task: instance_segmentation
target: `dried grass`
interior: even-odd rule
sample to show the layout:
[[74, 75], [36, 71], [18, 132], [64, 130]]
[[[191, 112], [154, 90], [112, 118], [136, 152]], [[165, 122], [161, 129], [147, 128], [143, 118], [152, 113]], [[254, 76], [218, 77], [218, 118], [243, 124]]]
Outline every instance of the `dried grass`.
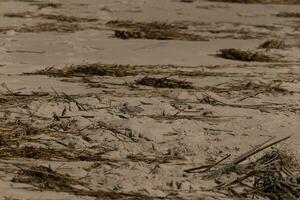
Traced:
[[38, 24], [30, 26], [24, 26], [20, 28], [15, 28], [14, 30], [17, 32], [31, 32], [35, 33], [46, 32], [74, 32], [84, 30], [84, 28], [77, 24], [67, 23], [38, 23]]
[[72, 185], [77, 184], [79, 184], [79, 182], [74, 180], [68, 175], [64, 175], [60, 174], [53, 170], [49, 167], [41, 166], [31, 166], [33, 167], [22, 169], [20, 170], [19, 174], [15, 177], [13, 178], [12, 182], [25, 183], [30, 184], [42, 190], [63, 191], [71, 192], [74, 189]]
[[298, 12], [281, 12], [275, 15], [279, 17], [294, 18], [300, 18], [300, 13]]
[[8, 13], [4, 14], [5, 17], [18, 18], [39, 18], [51, 20], [55, 20], [61, 22], [75, 23], [82, 22], [94, 22], [99, 20], [92, 18], [87, 18], [71, 16], [62, 15], [48, 14], [40, 14], [32, 12], [30, 12], [26, 11], [28, 12], [16, 13]]
[[149, 77], [145, 77], [136, 81], [136, 84], [141, 85], [154, 87], [159, 88], [172, 88], [189, 89], [193, 89], [193, 88], [192, 84], [186, 81], [182, 81], [174, 79], [166, 78], [157, 78]]
[[145, 30], [141, 31], [121, 30], [115, 30], [114, 35], [116, 38], [125, 39], [147, 39], [166, 40], [178, 40], [197, 41], [208, 41], [208, 39], [202, 36], [193, 34], [185, 33], [181, 33], [172, 31], [160, 30]]
[[62, 69], [50, 68], [38, 71], [34, 73], [30, 73], [30, 74], [39, 75], [44, 75], [58, 77], [67, 77], [80, 76], [78, 77], [87, 76], [108, 76], [121, 77], [125, 76], [134, 75], [135, 66], [128, 65], [106, 64], [85, 64], [87, 65], [82, 65], [67, 67]]
[[[67, 174], [61, 174], [54, 170], [49, 167], [41, 166], [30, 166], [32, 167], [21, 168], [17, 176], [12, 179], [12, 182], [28, 184], [32, 185], [43, 191], [45, 190], [52, 191], [61, 192], [65, 192], [80, 196], [85, 196], [94, 197], [102, 199], [139, 200], [146, 200], [155, 199], [141, 194], [136, 194], [118, 193], [114, 191], [110, 192], [102, 190], [97, 190], [97, 191], [89, 189], [86, 184], [80, 181], [74, 179]], [[78, 189], [77, 185], [83, 188], [88, 188], [86, 189]]]
[[229, 158], [229, 155], [214, 164], [202, 166], [185, 170], [188, 173], [200, 173], [204, 174], [203, 178], [214, 179], [217, 184], [211, 191], [220, 192], [230, 197], [245, 198], [261, 198], [259, 197], [267, 198], [271, 200], [286, 200], [284, 199], [297, 200], [300, 196], [300, 175], [299, 170], [300, 168], [297, 159], [295, 155], [286, 150], [276, 148], [263, 154], [254, 161], [243, 164], [242, 162], [262, 151], [286, 140], [290, 138], [290, 136], [270, 143], [274, 137], [261, 144], [257, 145], [250, 150], [236, 158], [227, 164], [220, 164]]
[[125, 20], [126, 21], [117, 20], [113, 20], [108, 22], [107, 21], [106, 25], [114, 28], [118, 28], [135, 29], [142, 29], [157, 30], [155, 29], [168, 30], [172, 29], [179, 30], [184, 30], [188, 29], [188, 26], [184, 24], [180, 23], [173, 23], [155, 22], [136, 22]]
[[[200, 35], [189, 33], [182, 31], [188, 29], [188, 26], [183, 24], [178, 23], [174, 23], [146, 22], [121, 21], [118, 20], [116, 21], [111, 21], [106, 24], [114, 29], [114, 36], [118, 38], [125, 39], [146, 39], [169, 40], [177, 40], [200, 41], [208, 41], [208, 39]], [[122, 28], [126, 30], [120, 30], [119, 28]]]
[[39, 11], [40, 9], [49, 8], [56, 9], [62, 7], [62, 4], [60, 3], [56, 3], [50, 2], [52, 3], [48, 2], [50, 3], [38, 2], [40, 3], [31, 3], [30, 5], [38, 6]]
[[249, 50], [247, 51], [240, 50], [240, 49], [231, 48], [229, 49], [221, 49], [217, 55], [219, 57], [221, 57], [227, 59], [243, 61], [250, 62], [254, 61], [257, 62], [274, 62], [279, 61], [277, 58], [269, 56], [260, 52], [254, 52]]
[[241, 3], [250, 4], [254, 3], [263, 4], [300, 4], [300, 0], [208, 0], [211, 1], [216, 2], [220, 2], [237, 3]]
[[260, 44], [258, 48], [261, 49], [285, 49], [287, 46], [283, 40], [268, 40], [264, 42], [265, 43]]

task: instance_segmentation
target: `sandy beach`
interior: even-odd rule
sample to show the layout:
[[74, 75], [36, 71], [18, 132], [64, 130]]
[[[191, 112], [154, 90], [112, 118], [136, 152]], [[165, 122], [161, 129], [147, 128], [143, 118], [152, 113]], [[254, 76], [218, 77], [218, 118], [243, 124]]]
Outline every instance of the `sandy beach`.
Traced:
[[[84, 0], [0, 0], [0, 132], [0, 199], [11, 200], [58, 200], [131, 199], [197, 199], [201, 200], [258, 199], [297, 199], [300, 195], [300, 177], [293, 162], [299, 158], [300, 124], [300, 0], [258, 0], [219, 0]], [[264, 176], [274, 177], [276, 170], [276, 181], [266, 184]], [[263, 148], [269, 141], [270, 147]]]

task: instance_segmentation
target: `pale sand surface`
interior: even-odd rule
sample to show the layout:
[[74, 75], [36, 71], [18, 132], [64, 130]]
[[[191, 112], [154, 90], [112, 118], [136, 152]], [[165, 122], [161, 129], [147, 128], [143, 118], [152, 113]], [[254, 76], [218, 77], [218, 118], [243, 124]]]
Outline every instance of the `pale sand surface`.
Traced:
[[[0, 158], [0, 199], [71, 199], [105, 199], [100, 195], [79, 195], [66, 189], [39, 190], [35, 184], [16, 183], [14, 179], [22, 168], [30, 166], [48, 166], [62, 174], [69, 174], [72, 179], [83, 182], [79, 189], [143, 195], [148, 197], [194, 199], [231, 199], [220, 194], [204, 191], [214, 185], [214, 181], [205, 181], [198, 175], [184, 173], [185, 169], [218, 160], [228, 154], [234, 157], [273, 136], [280, 138], [293, 134], [288, 147], [297, 154], [299, 150], [300, 140], [300, 18], [285, 18], [274, 16], [280, 12], [299, 12], [300, 5], [246, 4], [223, 3], [195, 0], [192, 4], [173, 0], [62, 0], [50, 1], [63, 4], [59, 8], [48, 7], [40, 9], [33, 3], [46, 4], [47, 0], [33, 1], [0, 0], [0, 30], [8, 28], [0, 33], [0, 81], [6, 84], [1, 88], [0, 107], [0, 131], [4, 134], [13, 134], [9, 139], [1, 139]], [[104, 24], [115, 19], [145, 22], [183, 22], [189, 25], [187, 32], [199, 34], [209, 41], [122, 39], [113, 37], [113, 30]], [[67, 66], [88, 63], [143, 65], [144, 72], [121, 77], [107, 76], [95, 76], [87, 78], [90, 84], [83, 77], [54, 77], [24, 74], [31, 73], [50, 67], [61, 69]], [[17, 18], [3, 17], [8, 13], [17, 13], [29, 11], [38, 14], [55, 14], [98, 19], [93, 22], [75, 22], [85, 29], [72, 32], [17, 32], [17, 28], [49, 22], [62, 23], [55, 20], [49, 20], [38, 17]], [[280, 55], [282, 60], [274, 63], [254, 62], [243, 62], [215, 57], [216, 51], [225, 48], [235, 48], [258, 51], [273, 55]], [[151, 77], [167, 77], [190, 82], [195, 89], [159, 88], [135, 85], [135, 81], [147, 75]], [[50, 153], [35, 157], [10, 154], [7, 149], [13, 148], [20, 152], [23, 147], [51, 149]], [[275, 38], [283, 40], [290, 46], [284, 49], [255, 49], [264, 41]], [[247, 83], [260, 85], [267, 87], [234, 89]], [[65, 151], [74, 156], [74, 160], [54, 153]], [[222, 104], [202, 101], [207, 97]], [[78, 156], [87, 152], [90, 158], [85, 158]], [[64, 93], [71, 95], [75, 102], [62, 94]], [[277, 86], [285, 90], [268, 89]], [[54, 120], [63, 113], [65, 118]], [[12, 95], [11, 92], [25, 95]], [[122, 137], [114, 133], [127, 135]], [[125, 196], [118, 199], [130, 199]], [[47, 92], [46, 97], [40, 94]]]

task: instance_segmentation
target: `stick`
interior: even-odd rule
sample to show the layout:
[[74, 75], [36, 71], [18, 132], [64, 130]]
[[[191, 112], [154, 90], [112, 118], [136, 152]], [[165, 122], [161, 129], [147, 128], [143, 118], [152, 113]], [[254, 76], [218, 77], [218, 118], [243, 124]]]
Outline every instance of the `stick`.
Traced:
[[184, 172], [189, 173], [194, 173], [192, 172], [200, 169], [204, 169], [203, 171], [197, 172], [199, 173], [203, 173], [208, 171], [222, 162], [231, 156], [231, 154], [226, 155], [224, 158], [223, 158], [215, 163], [210, 165], [205, 165], [198, 167], [188, 169], [184, 170]]

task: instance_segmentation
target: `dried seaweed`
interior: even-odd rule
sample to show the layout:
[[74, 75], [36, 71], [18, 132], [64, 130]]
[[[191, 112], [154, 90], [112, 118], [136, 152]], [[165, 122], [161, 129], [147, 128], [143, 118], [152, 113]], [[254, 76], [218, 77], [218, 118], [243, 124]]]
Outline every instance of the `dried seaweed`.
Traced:
[[66, 22], [70, 23], [79, 22], [94, 22], [98, 20], [94, 18], [87, 18], [71, 16], [62, 15], [48, 14], [40, 14], [32, 12], [26, 11], [28, 12], [14, 13], [8, 13], [4, 14], [5, 17], [18, 18], [39, 18], [51, 20], [55, 20], [61, 22]]
[[2, 148], [0, 152], [0, 158], [26, 158], [33, 159], [52, 160], [57, 160], [61, 158], [62, 157], [68, 158], [68, 159], [72, 157], [70, 156], [66, 156], [63, 150], [57, 150], [48, 148], [30, 147], [23, 147], [19, 148], [15, 147], [9, 147], [5, 148]]
[[58, 77], [67, 77], [80, 76], [78, 77], [87, 76], [108, 76], [121, 77], [125, 76], [134, 75], [134, 72], [135, 66], [126, 65], [108, 64], [84, 64], [86, 65], [82, 65], [67, 67], [63, 69], [49, 68], [35, 72], [36, 73], [28, 73], [26, 74], [43, 75]]
[[57, 21], [73, 23], [74, 22], [94, 22], [98, 21], [97, 19], [93, 18], [86, 18], [71, 16], [58, 15], [46, 14], [42, 14], [37, 16], [40, 17], [44, 19], [56, 20]]
[[111, 150], [103, 149], [103, 151], [97, 151], [79, 150], [75, 150], [71, 148], [67, 149], [55, 149], [49, 148], [33, 147], [27, 146], [29, 147], [18, 147], [10, 146], [4, 147], [8, 144], [4, 145], [3, 146], [3, 147], [0, 151], [0, 158], [22, 158], [39, 160], [58, 161], [95, 161], [110, 162], [111, 160], [106, 159], [102, 157], [102, 155]]
[[202, 36], [194, 34], [175, 32], [176, 31], [158, 30], [115, 30], [114, 35], [116, 37], [122, 39], [147, 39], [166, 40], [179, 40], [198, 41], [208, 41], [208, 39]]
[[48, 2], [50, 3], [38, 2], [40, 3], [31, 3], [30, 5], [38, 6], [38, 8], [39, 10], [45, 8], [51, 8], [56, 9], [62, 7], [62, 4], [60, 3], [56, 3], [50, 2], [52, 3]]
[[210, 1], [217, 2], [221, 2], [238, 3], [242, 3], [249, 4], [253, 3], [268, 4], [300, 4], [300, 0], [208, 0]]
[[274, 57], [264, 54], [260, 52], [255, 52], [248, 50], [249, 51], [245, 51], [238, 49], [231, 48], [229, 49], [222, 49], [218, 52], [217, 56], [220, 57], [227, 59], [243, 61], [249, 62], [253, 61], [260, 62], [273, 62], [278, 61], [278, 59]]
[[283, 40], [268, 40], [264, 42], [265, 43], [260, 44], [258, 48], [261, 49], [285, 49], [287, 46]]
[[293, 92], [291, 92], [281, 86], [282, 82], [271, 82], [267, 83], [261, 82], [245, 81], [241, 82], [237, 81], [239, 82], [233, 83], [223, 84], [222, 87], [208, 87], [207, 89], [211, 91], [213, 91], [217, 93], [228, 93], [232, 94], [234, 92], [238, 92], [239, 95], [246, 95], [248, 99], [248, 97], [254, 97], [261, 93], [266, 94], [273, 94], [273, 95], [277, 94], [281, 94], [285, 95], [289, 94], [293, 94]]
[[155, 29], [168, 30], [172, 29], [179, 30], [183, 30], [188, 29], [188, 26], [186, 24], [180, 23], [173, 23], [155, 22], [141, 22], [125, 21], [117, 20], [114, 20], [107, 22], [106, 25], [114, 28], [118, 28], [135, 29], [140, 29], [157, 30]]
[[114, 36], [118, 38], [125, 39], [146, 39], [169, 40], [179, 40], [200, 41], [207, 41], [208, 39], [200, 35], [184, 32], [182, 31], [188, 29], [188, 25], [177, 23], [168, 23], [152, 22], [146, 23], [148, 22], [143, 22], [121, 21], [117, 20], [115, 21], [110, 21], [105, 25], [115, 28], [124, 28], [127, 30], [119, 30], [121, 29], [114, 30]]
[[300, 18], [300, 13], [298, 12], [281, 12], [275, 15], [279, 17], [294, 18]]
[[77, 24], [67, 23], [38, 23], [38, 24], [30, 26], [24, 26], [20, 28], [15, 28], [14, 30], [18, 32], [31, 32], [35, 33], [46, 32], [74, 32], [84, 30], [84, 28]]
[[193, 89], [193, 88], [192, 84], [186, 81], [176, 80], [177, 79], [163, 78], [157, 78], [149, 77], [145, 77], [136, 81], [136, 84], [141, 85], [154, 87], [159, 88], [174, 88], [189, 89]]
[[269, 139], [261, 144], [257, 145], [245, 153], [239, 156], [232, 161], [225, 164], [220, 164], [229, 158], [229, 156], [227, 156], [216, 163], [211, 165], [206, 165], [185, 170], [186, 173], [202, 173], [204, 178], [215, 179], [217, 185], [212, 190], [216, 192], [221, 192], [231, 197], [245, 198], [250, 197], [254, 198], [257, 197], [263, 197], [272, 200], [290, 199], [295, 200], [300, 197], [300, 177], [299, 170], [300, 168], [297, 160], [295, 156], [286, 150], [276, 149], [271, 150], [259, 157], [254, 161], [242, 164], [242, 162], [264, 150], [265, 150], [290, 138], [290, 136], [271, 142], [274, 138]]
[[87, 185], [80, 181], [74, 179], [67, 174], [61, 174], [54, 170], [49, 167], [41, 166], [30, 166], [32, 167], [21, 168], [17, 176], [12, 179], [12, 182], [29, 184], [35, 186], [41, 190], [45, 190], [61, 192], [65, 192], [81, 196], [86, 196], [95, 197], [103, 199], [116, 199], [139, 200], [146, 199], [144, 200], [154, 199], [147, 196], [140, 194], [130, 194], [124, 193], [110, 192], [102, 190], [97, 190], [97, 191], [89, 189], [90, 188], [84, 189], [79, 189], [75, 186], [80, 186], [83, 188]]
[[16, 29], [13, 27], [1, 27], [0, 29], [0, 33], [6, 33], [6, 32]]
[[14, 177], [12, 181], [14, 182], [31, 184], [43, 190], [64, 191], [70, 192], [74, 189], [72, 185], [76, 184], [80, 184], [79, 183], [78, 181], [74, 181], [69, 175], [64, 175], [60, 174], [53, 170], [49, 167], [41, 166], [31, 166], [33, 167], [22, 169], [20, 170], [19, 174], [15, 177]]
[[25, 11], [27, 12], [15, 13], [6, 13], [5, 12], [4, 17], [19, 18], [24, 18], [31, 17], [32, 13], [33, 12]]
[[180, 2], [187, 3], [193, 3], [195, 1], [193, 0], [180, 0]]

